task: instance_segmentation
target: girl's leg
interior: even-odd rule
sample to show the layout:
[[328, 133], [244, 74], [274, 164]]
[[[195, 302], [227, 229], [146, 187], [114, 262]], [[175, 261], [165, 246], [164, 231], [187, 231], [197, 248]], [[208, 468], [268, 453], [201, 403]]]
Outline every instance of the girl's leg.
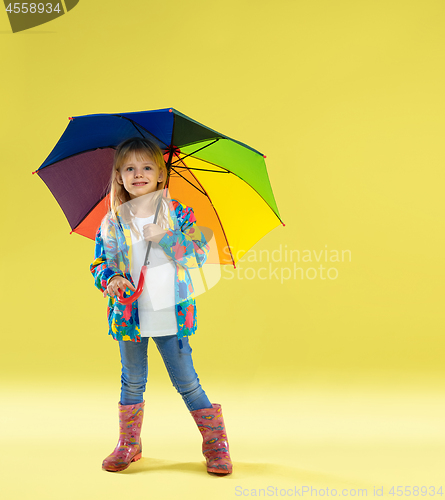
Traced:
[[173, 385], [181, 395], [189, 411], [213, 407], [200, 384], [199, 379], [193, 365], [192, 356], [192, 350], [187, 337], [182, 337], [183, 349], [179, 348], [178, 340], [176, 335], [170, 335], [172, 336], [154, 337], [153, 338], [162, 357]]
[[132, 405], [142, 403], [148, 375], [148, 371], [147, 350], [149, 337], [142, 337], [140, 343], [129, 341], [119, 341], [119, 346], [120, 350], [122, 367], [121, 384], [121, 394], [120, 403], [123, 405]]
[[121, 396], [119, 406], [119, 440], [113, 452], [103, 460], [102, 468], [107, 471], [116, 472], [126, 469], [131, 463], [141, 458], [142, 446], [140, 436], [143, 419], [145, 403], [143, 397], [147, 380], [148, 370], [147, 356], [148, 338], [142, 338], [140, 343], [128, 341], [119, 341], [122, 365], [121, 388]]

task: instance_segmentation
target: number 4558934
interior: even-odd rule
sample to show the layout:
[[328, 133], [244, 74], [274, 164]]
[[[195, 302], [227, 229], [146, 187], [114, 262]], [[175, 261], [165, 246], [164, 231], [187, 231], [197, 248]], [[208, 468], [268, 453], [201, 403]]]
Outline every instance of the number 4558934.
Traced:
[[49, 3], [43, 4], [45, 3], [10, 3], [6, 8], [6, 12], [19, 14], [20, 13], [50, 13], [55, 12], [60, 13], [61, 11], [60, 3], [53, 4]]
[[[394, 486], [390, 489], [389, 494], [395, 496], [433, 496], [437, 495], [439, 496], [443, 496], [442, 487], [441, 485], [437, 490], [434, 486], [426, 487], [428, 486], [400, 486], [394, 487]], [[397, 490], [394, 489], [397, 488]]]

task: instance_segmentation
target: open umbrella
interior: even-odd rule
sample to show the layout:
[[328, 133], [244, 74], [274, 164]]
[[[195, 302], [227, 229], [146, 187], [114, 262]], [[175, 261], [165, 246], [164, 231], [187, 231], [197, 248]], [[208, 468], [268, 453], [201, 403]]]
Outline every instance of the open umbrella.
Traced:
[[94, 239], [98, 228], [109, 207], [109, 184], [115, 148], [125, 139], [136, 136], [148, 138], [157, 143], [164, 152], [169, 174], [168, 185], [169, 195], [192, 207], [199, 223], [212, 230], [216, 242], [215, 251], [209, 253], [207, 263], [235, 264], [256, 242], [271, 230], [282, 223], [269, 180], [263, 154], [243, 143], [230, 138], [203, 125], [172, 108], [155, 110], [115, 114], [95, 114], [71, 117], [68, 126], [50, 154], [35, 173], [45, 182], [64, 212], [73, 232]]

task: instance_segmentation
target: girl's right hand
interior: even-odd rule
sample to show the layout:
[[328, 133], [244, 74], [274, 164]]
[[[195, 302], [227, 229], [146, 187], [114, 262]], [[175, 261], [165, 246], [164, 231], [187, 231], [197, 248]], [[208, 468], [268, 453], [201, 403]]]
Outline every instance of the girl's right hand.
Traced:
[[130, 281], [125, 278], [121, 276], [114, 276], [110, 281], [104, 294], [105, 297], [106, 293], [112, 297], [116, 297], [121, 296], [119, 292], [121, 289], [123, 294], [127, 287], [136, 292], [136, 288], [132, 285]]

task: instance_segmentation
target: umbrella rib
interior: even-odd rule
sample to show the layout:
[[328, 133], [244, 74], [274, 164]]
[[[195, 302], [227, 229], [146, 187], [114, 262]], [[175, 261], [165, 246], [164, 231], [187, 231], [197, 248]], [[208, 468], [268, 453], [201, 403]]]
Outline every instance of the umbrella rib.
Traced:
[[[229, 173], [233, 173], [232, 174], [234, 173], [228, 169], [217, 164], [208, 160], [201, 158], [197, 157], [199, 158], [193, 158], [198, 160], [209, 164], [214, 166], [225, 170]], [[190, 167], [185, 167], [188, 168]], [[178, 161], [177, 159], [176, 161]], [[234, 175], [236, 175], [235, 173]]]
[[[136, 129], [144, 139], [144, 136], [140, 129], [139, 128], [134, 121], [130, 120], [129, 120]], [[152, 137], [156, 137], [152, 134], [150, 134], [154, 136]]]
[[190, 167], [180, 167], [176, 166], [176, 168], [183, 168], [189, 170], [193, 170], [209, 172], [229, 174], [233, 172], [231, 172], [227, 170], [226, 171], [216, 170], [202, 169]]
[[[228, 241], [227, 236], [225, 232], [224, 227], [217, 211], [213, 204], [209, 195], [203, 186], [192, 172], [190, 172], [191, 174], [199, 185], [200, 185], [203, 190], [205, 195], [208, 199], [211, 205], [214, 210], [219, 222], [221, 228], [231, 256], [234, 267], [236, 268], [235, 263], [232, 252], [231, 251], [230, 245]], [[184, 164], [184, 168], [188, 168], [185, 163]], [[183, 158], [180, 158], [181, 163], [182, 162]], [[177, 153], [176, 156], [178, 156]]]
[[[228, 140], [239, 145], [252, 151], [262, 156], [264, 156], [262, 153], [248, 145], [223, 134], [221, 134], [215, 131], [212, 131], [219, 135], [218, 139], [221, 139]], [[182, 147], [188, 147], [198, 143], [202, 142], [203, 139], [201, 139], [196, 141], [187, 143], [182, 145]]]
[[[126, 117], [118, 114], [117, 114], [113, 116], [115, 116], [128, 120], [136, 129], [142, 136], [143, 137], [144, 137], [142, 133], [140, 131], [135, 122], [129, 118]], [[138, 124], [141, 129], [145, 130], [147, 133], [163, 144], [167, 147], [167, 144], [152, 133], [146, 129], [146, 128], [139, 124]]]
[[172, 167], [172, 170], [187, 182], [193, 187], [204, 195], [206, 195], [207, 194], [203, 191], [202, 191], [196, 186], [187, 179], [182, 175], [178, 172]]
[[214, 144], [219, 141], [219, 138], [216, 139], [216, 140], [211, 143], [208, 144], [186, 155], [181, 158], [182, 159], [187, 158], [187, 157], [192, 155]]
[[[214, 170], [200, 169], [189, 167], [182, 167], [184, 168], [198, 170], [213, 172], [220, 173], [232, 173], [230, 170], [222, 166], [216, 164], [204, 159], [200, 158], [193, 158], [207, 163], [208, 163], [217, 167], [223, 170]], [[178, 159], [171, 163], [174, 164], [178, 164], [182, 160], [187, 157], [185, 156], [181, 158], [179, 156]], [[178, 156], [177, 153], [176, 156]], [[191, 155], [186, 155], [189, 156]]]

